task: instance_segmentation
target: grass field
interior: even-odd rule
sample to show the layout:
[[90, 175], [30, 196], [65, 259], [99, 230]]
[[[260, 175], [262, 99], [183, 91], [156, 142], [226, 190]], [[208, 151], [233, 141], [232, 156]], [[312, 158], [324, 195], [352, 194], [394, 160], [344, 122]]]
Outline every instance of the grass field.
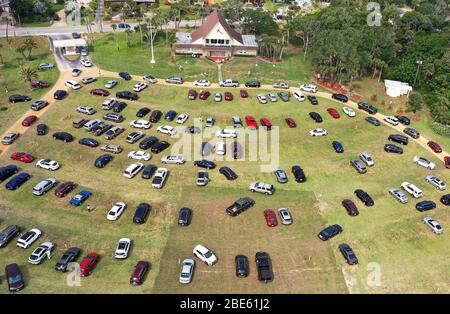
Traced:
[[[74, 111], [79, 104], [89, 104], [99, 111], [94, 117], [102, 117], [101, 103], [104, 98], [88, 95], [89, 89], [103, 85], [107, 77], [78, 91], [71, 91], [68, 98], [53, 105], [40, 120], [50, 126], [50, 133], [66, 129], [76, 137], [75, 142], [66, 144], [50, 140], [50, 135], [37, 138], [33, 126], [9, 151], [25, 150], [40, 158], [51, 158], [59, 161], [63, 168], [52, 174], [31, 164], [19, 164], [22, 169], [31, 173], [33, 178], [14, 193], [0, 187], [0, 229], [14, 222], [25, 230], [36, 226], [45, 232], [39, 242], [53, 240], [57, 246], [55, 257], [39, 266], [29, 265], [26, 260], [33, 249], [21, 250], [12, 243], [0, 251], [0, 266], [15, 261], [24, 269], [27, 287], [22, 293], [131, 293], [174, 293], [232, 293], [272, 292], [301, 293], [344, 293], [348, 291], [358, 293], [376, 293], [449, 292], [450, 272], [447, 261], [450, 251], [447, 232], [437, 237], [422, 224], [422, 218], [430, 214], [446, 228], [450, 221], [450, 213], [438, 200], [442, 194], [423, 180], [429, 171], [412, 163], [413, 156], [421, 155], [438, 164], [433, 174], [444, 179], [449, 177], [441, 162], [417, 144], [410, 142], [402, 156], [387, 154], [382, 150], [392, 129], [382, 126], [377, 128], [365, 122], [363, 112], [358, 112], [355, 118], [332, 119], [325, 111], [332, 101], [321, 99], [318, 107], [294, 101], [260, 105], [256, 99], [257, 91], [250, 91], [250, 99], [240, 99], [234, 89], [235, 101], [216, 104], [212, 99], [187, 101], [187, 88], [155, 85], [142, 92], [138, 102], [129, 102], [123, 113], [127, 119], [123, 124], [128, 130], [111, 142], [124, 146], [125, 150], [104, 169], [93, 168], [93, 162], [101, 153], [99, 149], [80, 146], [77, 140], [88, 135], [85, 131], [71, 128], [72, 119], [81, 115]], [[253, 114], [256, 118], [267, 117], [280, 129], [280, 166], [287, 171], [290, 181], [286, 185], [277, 184], [273, 174], [260, 172], [261, 161], [216, 161], [219, 167], [227, 164], [240, 176], [236, 181], [226, 181], [217, 169], [209, 171], [211, 182], [204, 188], [194, 186], [196, 170], [190, 161], [181, 166], [167, 165], [171, 173], [163, 190], [152, 190], [149, 181], [137, 177], [129, 181], [120, 174], [131, 162], [125, 155], [138, 146], [126, 144], [124, 139], [130, 131], [128, 124], [137, 110], [144, 105], [166, 112], [171, 109], [190, 114], [189, 126], [193, 117], [213, 115], [220, 127], [230, 126], [230, 115]], [[102, 255], [102, 259], [90, 277], [81, 279], [81, 287], [67, 287], [65, 275], [53, 271], [54, 263], [68, 246], [80, 246], [85, 254], [94, 250]], [[93, 212], [68, 205], [69, 197], [58, 199], [52, 193], [41, 197], [32, 196], [31, 189], [38, 181], [52, 175], [60, 181], [74, 180], [79, 186], [95, 192], [89, 202], [94, 208]], [[215, 250], [220, 262], [212, 268], [198, 263], [193, 284], [186, 286], [178, 285], [179, 260], [192, 256], [193, 245], [201, 243]], [[414, 209], [414, 200], [403, 206], [388, 195], [387, 188], [400, 186], [403, 181], [413, 182], [424, 191], [424, 198], [436, 201], [439, 208], [423, 215]], [[264, 285], [256, 280], [254, 254], [261, 249], [271, 254], [275, 276], [274, 282]], [[266, 208], [289, 207], [295, 220], [292, 226], [266, 227], [262, 212]], [[150, 260], [152, 267], [144, 286], [130, 287], [128, 280], [136, 260]], [[252, 195], [256, 202], [255, 206], [237, 218], [229, 218], [224, 211], [236, 198]], [[363, 150], [371, 153], [377, 164], [364, 175], [359, 175], [349, 164], [349, 160], [358, 156]], [[123, 262], [112, 258], [118, 239], [126, 236], [133, 240], [134, 247], [130, 258]], [[250, 277], [240, 280], [234, 276], [233, 256], [244, 253], [250, 258]], [[146, 224], [138, 226], [131, 221], [136, 205], [142, 201], [152, 204], [152, 212]], [[343, 225], [344, 233], [327, 242], [318, 241], [316, 235], [324, 226], [336, 223]], [[255, 180], [273, 183], [277, 190], [273, 196], [249, 194], [248, 185]], [[347, 266], [336, 247], [345, 241], [353, 247], [360, 261], [358, 266]], [[106, 221], [106, 214], [112, 203], [123, 200], [129, 206], [117, 222]], [[191, 207], [194, 213], [192, 224], [186, 228], [177, 227], [176, 220], [179, 207]], [[354, 188], [363, 188], [375, 199], [375, 207], [366, 208], [353, 194]], [[309, 178], [305, 184], [296, 184], [289, 170], [293, 164], [301, 164]], [[353, 199], [361, 211], [358, 217], [349, 217], [340, 204], [343, 198]], [[370, 263], [377, 263], [381, 271], [380, 286], [372, 286], [366, 279], [371, 274]], [[323, 138], [310, 138], [307, 131], [316, 127], [325, 127], [330, 134]], [[145, 132], [175, 144], [175, 139], [156, 133], [156, 125], [176, 123], [162, 121]], [[336, 154], [330, 145], [336, 138], [344, 144], [345, 154]], [[325, 122], [318, 126], [307, 115], [313, 110], [322, 114]], [[283, 121], [287, 116], [297, 119], [298, 128], [289, 129]], [[133, 83], [121, 81], [114, 91], [130, 89]], [[153, 156], [147, 164], [161, 165], [159, 158], [170, 151]], [[7, 155], [0, 159], [1, 166], [12, 163]], [[100, 136], [101, 144], [108, 142]], [[332, 104], [341, 111], [341, 105]], [[2, 293], [7, 291], [3, 284]]]

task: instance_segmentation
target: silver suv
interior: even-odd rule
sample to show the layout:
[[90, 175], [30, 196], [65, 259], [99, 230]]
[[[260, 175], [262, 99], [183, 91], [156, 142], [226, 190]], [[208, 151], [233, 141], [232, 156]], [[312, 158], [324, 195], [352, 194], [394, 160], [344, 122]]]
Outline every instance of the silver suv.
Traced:
[[374, 165], [374, 161], [370, 154], [366, 152], [364, 152], [360, 154], [360, 157], [363, 162], [368, 166], [370, 167]]
[[399, 189], [395, 188], [391, 188], [388, 190], [390, 195], [392, 195], [395, 199], [404, 204], [408, 202], [408, 198], [405, 193], [404, 193]]
[[38, 196], [43, 195], [46, 193], [55, 186], [56, 186], [57, 182], [57, 180], [53, 178], [49, 178], [39, 182], [36, 186], [33, 187], [33, 194]]
[[267, 195], [272, 195], [274, 192], [274, 188], [272, 184], [265, 183], [261, 182], [254, 182], [250, 184], [249, 189], [252, 192], [258, 192]]
[[232, 116], [232, 121], [234, 129], [235, 128], [241, 128], [243, 125], [241, 120], [239, 116]]
[[350, 161], [351, 165], [361, 174], [365, 174], [367, 172], [367, 168], [365, 166], [360, 160], [355, 159]]

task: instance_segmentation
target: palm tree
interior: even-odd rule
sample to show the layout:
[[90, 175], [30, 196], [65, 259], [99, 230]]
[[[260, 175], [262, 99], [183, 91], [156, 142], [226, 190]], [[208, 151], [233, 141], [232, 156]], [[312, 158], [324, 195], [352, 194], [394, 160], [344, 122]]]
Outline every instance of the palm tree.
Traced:
[[33, 60], [32, 59], [31, 55], [32, 49], [39, 47], [38, 46], [35, 40], [31, 37], [27, 37], [25, 40], [25, 41], [22, 46], [24, 47], [24, 50], [28, 51], [27, 60], [29, 61]]
[[130, 35], [133, 31], [130, 29], [126, 29], [125, 32], [127, 44], [127, 47], [130, 48], [131, 46], [130, 39]]
[[175, 33], [171, 32], [170, 32], [168, 36], [168, 42], [170, 46], [171, 52], [171, 56], [172, 62], [175, 62], [175, 54], [174, 45], [176, 41], [176, 37]]
[[140, 16], [136, 18], [137, 24], [138, 22], [138, 27], [140, 34], [140, 41], [142, 47], [143, 39], [143, 35], [142, 26], [141, 22], [143, 21], [141, 16], [140, 18]]
[[18, 47], [17, 47], [15, 51], [23, 56], [24, 59], [26, 59], [25, 51], [25, 47], [24, 46], [20, 46]]
[[21, 66], [19, 72], [19, 74], [22, 80], [30, 85], [30, 88], [32, 88], [31, 85], [32, 80], [38, 78], [38, 72], [36, 68], [32, 68], [27, 66]]
[[111, 25], [111, 29], [112, 28], [115, 35], [116, 41], [117, 50], [119, 50], [118, 37], [117, 32], [116, 34], [117, 24], [113, 23]]
[[6, 39], [8, 42], [8, 34], [9, 18], [7, 16], [3, 16], [2, 19], [3, 23], [4, 22], [6, 26]]

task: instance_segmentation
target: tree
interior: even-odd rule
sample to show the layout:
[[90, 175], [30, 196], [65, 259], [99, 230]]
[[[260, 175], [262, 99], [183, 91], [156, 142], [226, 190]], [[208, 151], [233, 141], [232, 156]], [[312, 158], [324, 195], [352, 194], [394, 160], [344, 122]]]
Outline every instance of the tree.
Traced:
[[125, 32], [127, 44], [128, 49], [129, 48], [131, 47], [130, 36], [131, 35], [133, 31], [130, 29], [126, 29]]
[[260, 34], [277, 35], [278, 31], [278, 26], [272, 17], [271, 13], [258, 8], [259, 9], [253, 10], [245, 10], [242, 17], [243, 23], [244, 32], [260, 35]]
[[175, 54], [174, 45], [176, 41], [176, 37], [175, 33], [171, 32], [170, 32], [168, 36], [168, 42], [170, 47], [171, 53], [171, 58], [172, 62], [175, 62]]
[[23, 45], [18, 47], [17, 47], [15, 51], [23, 56], [24, 59], [26, 59], [25, 51], [25, 47]]
[[31, 84], [32, 80], [37, 79], [38, 77], [38, 72], [36, 68], [34, 68], [27, 66], [21, 66], [19, 72], [19, 74], [22, 80], [30, 85], [30, 88], [32, 88]]
[[118, 35], [116, 32], [117, 26], [117, 24], [113, 23], [112, 22], [111, 27], [113, 30], [115, 36], [116, 42], [117, 50], [119, 50]]
[[14, 18], [19, 21], [19, 24], [24, 20], [28, 19], [28, 17], [32, 16], [33, 12], [33, 1], [31, 0], [10, 0], [9, 5], [10, 8]]
[[38, 47], [38, 46], [35, 40], [31, 37], [27, 37], [24, 42], [23, 45], [25, 51], [28, 51], [27, 58], [28, 61], [30, 61], [32, 60], [31, 53], [33, 49]]
[[423, 99], [422, 95], [418, 92], [413, 92], [409, 95], [408, 104], [408, 110], [412, 111], [414, 113], [421, 110], [423, 105]]

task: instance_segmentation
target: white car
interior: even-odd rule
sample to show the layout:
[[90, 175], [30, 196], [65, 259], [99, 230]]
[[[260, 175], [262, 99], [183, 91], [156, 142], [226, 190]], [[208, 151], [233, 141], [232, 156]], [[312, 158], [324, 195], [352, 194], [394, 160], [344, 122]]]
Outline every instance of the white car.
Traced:
[[83, 66], [87, 67], [91, 67], [93, 66], [90, 60], [86, 58], [84, 58], [80, 60], [80, 62]]
[[317, 128], [309, 131], [310, 136], [314, 137], [319, 136], [326, 136], [328, 134], [326, 129], [321, 128]]
[[176, 134], [176, 129], [174, 127], [166, 125], [162, 125], [157, 128], [157, 132], [165, 134], [168, 134], [172, 136]]
[[143, 151], [130, 151], [132, 152], [128, 153], [128, 158], [139, 160], [143, 160], [146, 161], [150, 160], [152, 156], [151, 155], [150, 153]]
[[153, 84], [157, 83], [157, 79], [153, 76], [151, 75], [147, 75], [142, 78], [147, 81], [152, 84]]
[[152, 187], [155, 188], [159, 189], [163, 187], [166, 180], [167, 179], [168, 171], [166, 168], [158, 168], [157, 171], [156, 171], [152, 181]]
[[76, 68], [74, 68], [71, 73], [73, 77], [78, 77], [81, 73], [82, 71], [80, 69]]
[[177, 117], [176, 123], [179, 124], [183, 124], [188, 120], [189, 116], [190, 115], [186, 114], [183, 113], [181, 114]]
[[112, 207], [108, 213], [107, 216], [107, 220], [114, 221], [118, 219], [121, 215], [125, 209], [127, 205], [125, 203], [121, 202], [116, 202]]
[[305, 96], [303, 95], [304, 94], [298, 91], [296, 91], [292, 93], [293, 97], [299, 101], [303, 101], [305, 100]]
[[21, 248], [27, 249], [29, 247], [38, 239], [39, 239], [42, 234], [42, 232], [38, 229], [31, 229], [20, 237], [17, 242], [17, 246]]
[[81, 79], [82, 83], [87, 84], [93, 83], [93, 82], [97, 81], [97, 78], [93, 77], [85, 77]]
[[446, 189], [446, 183], [442, 180], [434, 176], [429, 175], [425, 177], [425, 180], [432, 185], [438, 189], [442, 191]]
[[96, 112], [96, 110], [92, 107], [83, 105], [76, 107], [76, 111], [84, 114], [91, 115], [95, 114]]
[[28, 260], [29, 263], [32, 264], [36, 265], [41, 263], [44, 259], [46, 256], [49, 260], [50, 259], [52, 255], [52, 253], [55, 247], [53, 243], [51, 242], [44, 242], [33, 251]]
[[146, 83], [142, 82], [139, 83], [136, 83], [133, 88], [133, 90], [137, 92], [140, 92], [149, 86]]
[[343, 109], [342, 107], [343, 111], [347, 116], [351, 117], [355, 117], [356, 115], [355, 111], [352, 109], [348, 107], [343, 107]]
[[207, 80], [197, 80], [193, 82], [194, 86], [210, 86], [210, 82]]
[[102, 109], [106, 110], [110, 110], [114, 105], [117, 101], [116, 98], [111, 98], [113, 97], [106, 99], [102, 104]]
[[236, 138], [237, 136], [237, 134], [235, 130], [231, 129], [224, 129], [216, 132], [216, 136], [222, 138]]
[[404, 190], [410, 194], [415, 198], [420, 198], [423, 194], [423, 192], [416, 186], [415, 185], [408, 182], [403, 182], [401, 185], [401, 186]]
[[280, 218], [282, 224], [284, 225], [288, 225], [292, 224], [292, 217], [288, 209], [284, 208], [279, 208], [278, 211]]
[[372, 157], [369, 153], [365, 152], [364, 152], [360, 154], [360, 158], [367, 166], [372, 167], [374, 165], [374, 161]]
[[181, 269], [180, 273], [179, 282], [182, 284], [188, 284], [192, 281], [193, 275], [195, 268], [195, 261], [192, 259], [187, 259], [183, 260]]
[[145, 120], [139, 119], [141, 120], [134, 120], [130, 122], [130, 126], [134, 128], [147, 129], [148, 129], [152, 126], [151, 125], [150, 121], [146, 120]]
[[144, 166], [142, 163], [138, 162], [136, 162], [127, 167], [123, 174], [124, 177], [131, 179], [139, 173], [144, 167]]
[[275, 94], [274, 93], [270, 93], [267, 95], [270, 101], [272, 102], [276, 102], [277, 100], [277, 98]]
[[54, 171], [60, 168], [60, 166], [58, 162], [53, 160], [47, 159], [41, 159], [36, 163], [36, 167], [42, 168], [48, 170]]
[[165, 156], [161, 157], [161, 162], [165, 164], [184, 164], [186, 161], [184, 156], [180, 155], [167, 155], [169, 156]]
[[392, 116], [385, 116], [384, 119], [384, 121], [388, 122], [389, 124], [394, 125], [394, 126], [399, 124], [399, 120], [396, 117]]
[[205, 127], [211, 127], [213, 126], [215, 121], [213, 117], [209, 116], [206, 119], [205, 123]]
[[304, 84], [300, 85], [300, 90], [312, 93], [316, 93], [317, 91], [317, 86], [312, 84]]
[[104, 85], [106, 89], [107, 88], [110, 89], [114, 87], [118, 84], [118, 81], [114, 80], [108, 80], [110, 81], [106, 81], [108, 82]]
[[125, 259], [129, 256], [128, 255], [131, 245], [131, 240], [128, 238], [121, 238], [118, 243], [115, 253], [114, 257], [117, 259]]
[[424, 217], [423, 220], [424, 224], [428, 226], [435, 234], [439, 234], [438, 235], [443, 233], [443, 229], [439, 222], [430, 217]]
[[413, 159], [413, 162], [416, 164], [431, 170], [435, 169], [435, 165], [434, 163], [430, 161], [425, 158], [417, 156], [416, 155]]
[[81, 86], [77, 81], [73, 80], [66, 80], [64, 83], [66, 86], [74, 90], [77, 90], [81, 88]]
[[258, 100], [261, 104], [266, 104], [268, 103], [266, 95], [261, 94], [257, 96]]
[[194, 247], [193, 253], [196, 257], [203, 261], [206, 265], [211, 266], [213, 266], [218, 261], [213, 251], [210, 250], [204, 246], [200, 244]]

